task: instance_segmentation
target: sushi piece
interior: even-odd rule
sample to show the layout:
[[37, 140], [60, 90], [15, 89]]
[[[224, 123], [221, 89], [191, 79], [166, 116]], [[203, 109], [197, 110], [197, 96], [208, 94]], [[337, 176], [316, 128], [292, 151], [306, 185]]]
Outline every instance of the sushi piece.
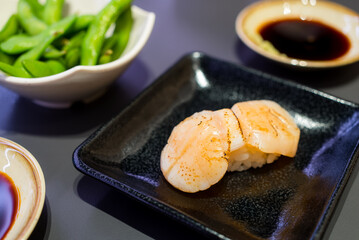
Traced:
[[275, 102], [267, 100], [254, 100], [256, 101], [238, 102], [231, 108], [237, 117], [243, 134], [244, 141], [246, 143], [244, 147], [235, 151], [231, 152], [229, 167], [228, 171], [240, 171], [245, 170], [251, 167], [262, 167], [264, 164], [273, 162], [281, 155], [292, 157], [296, 155], [300, 135], [300, 131], [293, 119], [288, 112]]
[[292, 157], [296, 154], [300, 133], [299, 129], [288, 112], [273, 101], [262, 100], [237, 103], [230, 109], [223, 109], [215, 111], [203, 111], [196, 113], [179, 123], [173, 130], [166, 145], [162, 151], [160, 163], [162, 172], [167, 181], [176, 188], [182, 191], [191, 193], [205, 190], [220, 181], [227, 171], [241, 171], [262, 166], [267, 163], [272, 163], [281, 155]]
[[160, 164], [163, 175], [169, 183], [178, 189], [185, 192], [195, 192], [207, 189], [222, 179], [228, 168], [229, 156], [230, 152], [242, 147], [244, 143], [237, 119], [234, 114], [229, 108], [216, 111], [204, 111], [196, 113], [179, 123], [173, 130], [168, 140], [167, 144], [162, 151]]

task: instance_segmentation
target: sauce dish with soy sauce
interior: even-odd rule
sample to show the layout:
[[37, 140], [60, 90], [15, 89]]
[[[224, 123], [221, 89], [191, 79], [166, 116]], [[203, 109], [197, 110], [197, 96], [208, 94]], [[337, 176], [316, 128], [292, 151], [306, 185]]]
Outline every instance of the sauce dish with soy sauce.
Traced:
[[31, 153], [21, 146], [14, 142], [0, 137], [0, 224], [0, 239], [10, 240], [11, 239], [27, 239], [32, 232], [41, 214], [43, 208], [45, 197], [45, 182], [42, 170], [39, 164]]
[[341, 66], [353, 63], [359, 60], [359, 15], [355, 12], [339, 4], [327, 1], [305, 0], [295, 0], [281, 1], [276, 0], [272, 1], [262, 1], [251, 4], [242, 10], [237, 17], [235, 25], [237, 34], [244, 43], [251, 49], [263, 56], [272, 60], [293, 66], [311, 68], [324, 68]]

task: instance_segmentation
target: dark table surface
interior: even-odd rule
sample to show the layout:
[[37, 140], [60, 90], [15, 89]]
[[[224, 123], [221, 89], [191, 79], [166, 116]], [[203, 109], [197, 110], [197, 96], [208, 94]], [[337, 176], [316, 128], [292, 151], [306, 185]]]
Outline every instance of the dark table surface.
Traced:
[[[201, 0], [143, 1], [135, 0], [134, 4], [156, 14], [156, 22], [151, 37], [143, 50], [128, 69], [111, 87], [107, 93], [99, 99], [87, 105], [76, 105], [68, 109], [52, 109], [41, 107], [0, 86], [0, 136], [13, 140], [26, 148], [36, 157], [42, 168], [46, 182], [46, 200], [41, 217], [30, 239], [198, 239], [201, 235], [181, 224], [131, 199], [117, 190], [80, 173], [73, 167], [72, 156], [74, 149], [102, 124], [108, 121], [118, 113], [145, 88], [184, 55], [193, 51], [200, 51], [210, 55], [239, 65], [243, 65], [273, 74], [320, 90], [344, 99], [359, 103], [359, 64], [334, 69], [317, 71], [301, 71], [291, 70], [260, 57], [244, 46], [235, 33], [234, 24], [238, 12], [253, 1], [247, 0], [240, 1], [232, 0], [221, 1], [209, 0]], [[356, 166], [333, 217], [325, 237], [329, 239], [357, 239], [359, 235], [359, 180]], [[338, 2], [359, 12], [359, 1], [343, 0]]]

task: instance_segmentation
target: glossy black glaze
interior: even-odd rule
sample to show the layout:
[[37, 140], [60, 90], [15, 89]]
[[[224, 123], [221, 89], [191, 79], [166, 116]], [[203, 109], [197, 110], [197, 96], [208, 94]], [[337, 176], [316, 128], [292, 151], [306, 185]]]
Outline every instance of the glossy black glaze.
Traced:
[[[303, 86], [287, 82], [269, 75], [215, 59], [200, 53], [193, 53], [186, 56], [160, 77], [123, 111], [108, 123], [100, 128], [75, 150], [73, 157], [75, 167], [82, 172], [98, 179], [149, 205], [213, 238], [248, 239], [302, 239], [321, 238], [341, 193], [355, 164], [359, 131], [359, 109], [356, 105]], [[173, 127], [186, 117], [200, 110], [214, 110], [232, 106], [235, 102], [256, 99], [269, 99], [277, 102], [290, 112], [301, 130], [301, 136], [297, 155], [293, 159], [283, 157], [274, 163], [258, 169], [253, 169], [243, 172], [227, 173], [220, 182], [205, 191], [193, 194], [184, 193], [175, 189], [164, 180], [159, 167], [160, 153], [170, 134]]]

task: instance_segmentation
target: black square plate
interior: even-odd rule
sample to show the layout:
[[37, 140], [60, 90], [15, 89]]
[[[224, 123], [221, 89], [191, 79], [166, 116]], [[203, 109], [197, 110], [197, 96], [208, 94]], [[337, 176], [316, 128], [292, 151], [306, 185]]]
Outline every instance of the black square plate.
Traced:
[[[335, 207], [357, 159], [357, 147], [359, 136], [359, 107], [352, 103], [328, 95], [318, 91], [229, 63], [195, 52], [183, 58], [146, 89], [142, 94], [117, 116], [94, 133], [75, 150], [73, 158], [74, 164], [79, 171], [96, 178], [188, 225], [213, 238], [248, 239], [316, 239], [322, 237]], [[167, 183], [161, 173], [159, 165], [160, 154], [174, 126], [195, 112], [203, 110], [214, 110], [231, 107], [235, 102], [255, 99], [269, 99], [277, 102], [290, 112], [301, 130], [301, 135], [297, 155], [293, 158], [282, 158], [272, 164], [242, 172], [227, 173], [221, 181], [206, 191], [193, 194], [180, 192]]]

